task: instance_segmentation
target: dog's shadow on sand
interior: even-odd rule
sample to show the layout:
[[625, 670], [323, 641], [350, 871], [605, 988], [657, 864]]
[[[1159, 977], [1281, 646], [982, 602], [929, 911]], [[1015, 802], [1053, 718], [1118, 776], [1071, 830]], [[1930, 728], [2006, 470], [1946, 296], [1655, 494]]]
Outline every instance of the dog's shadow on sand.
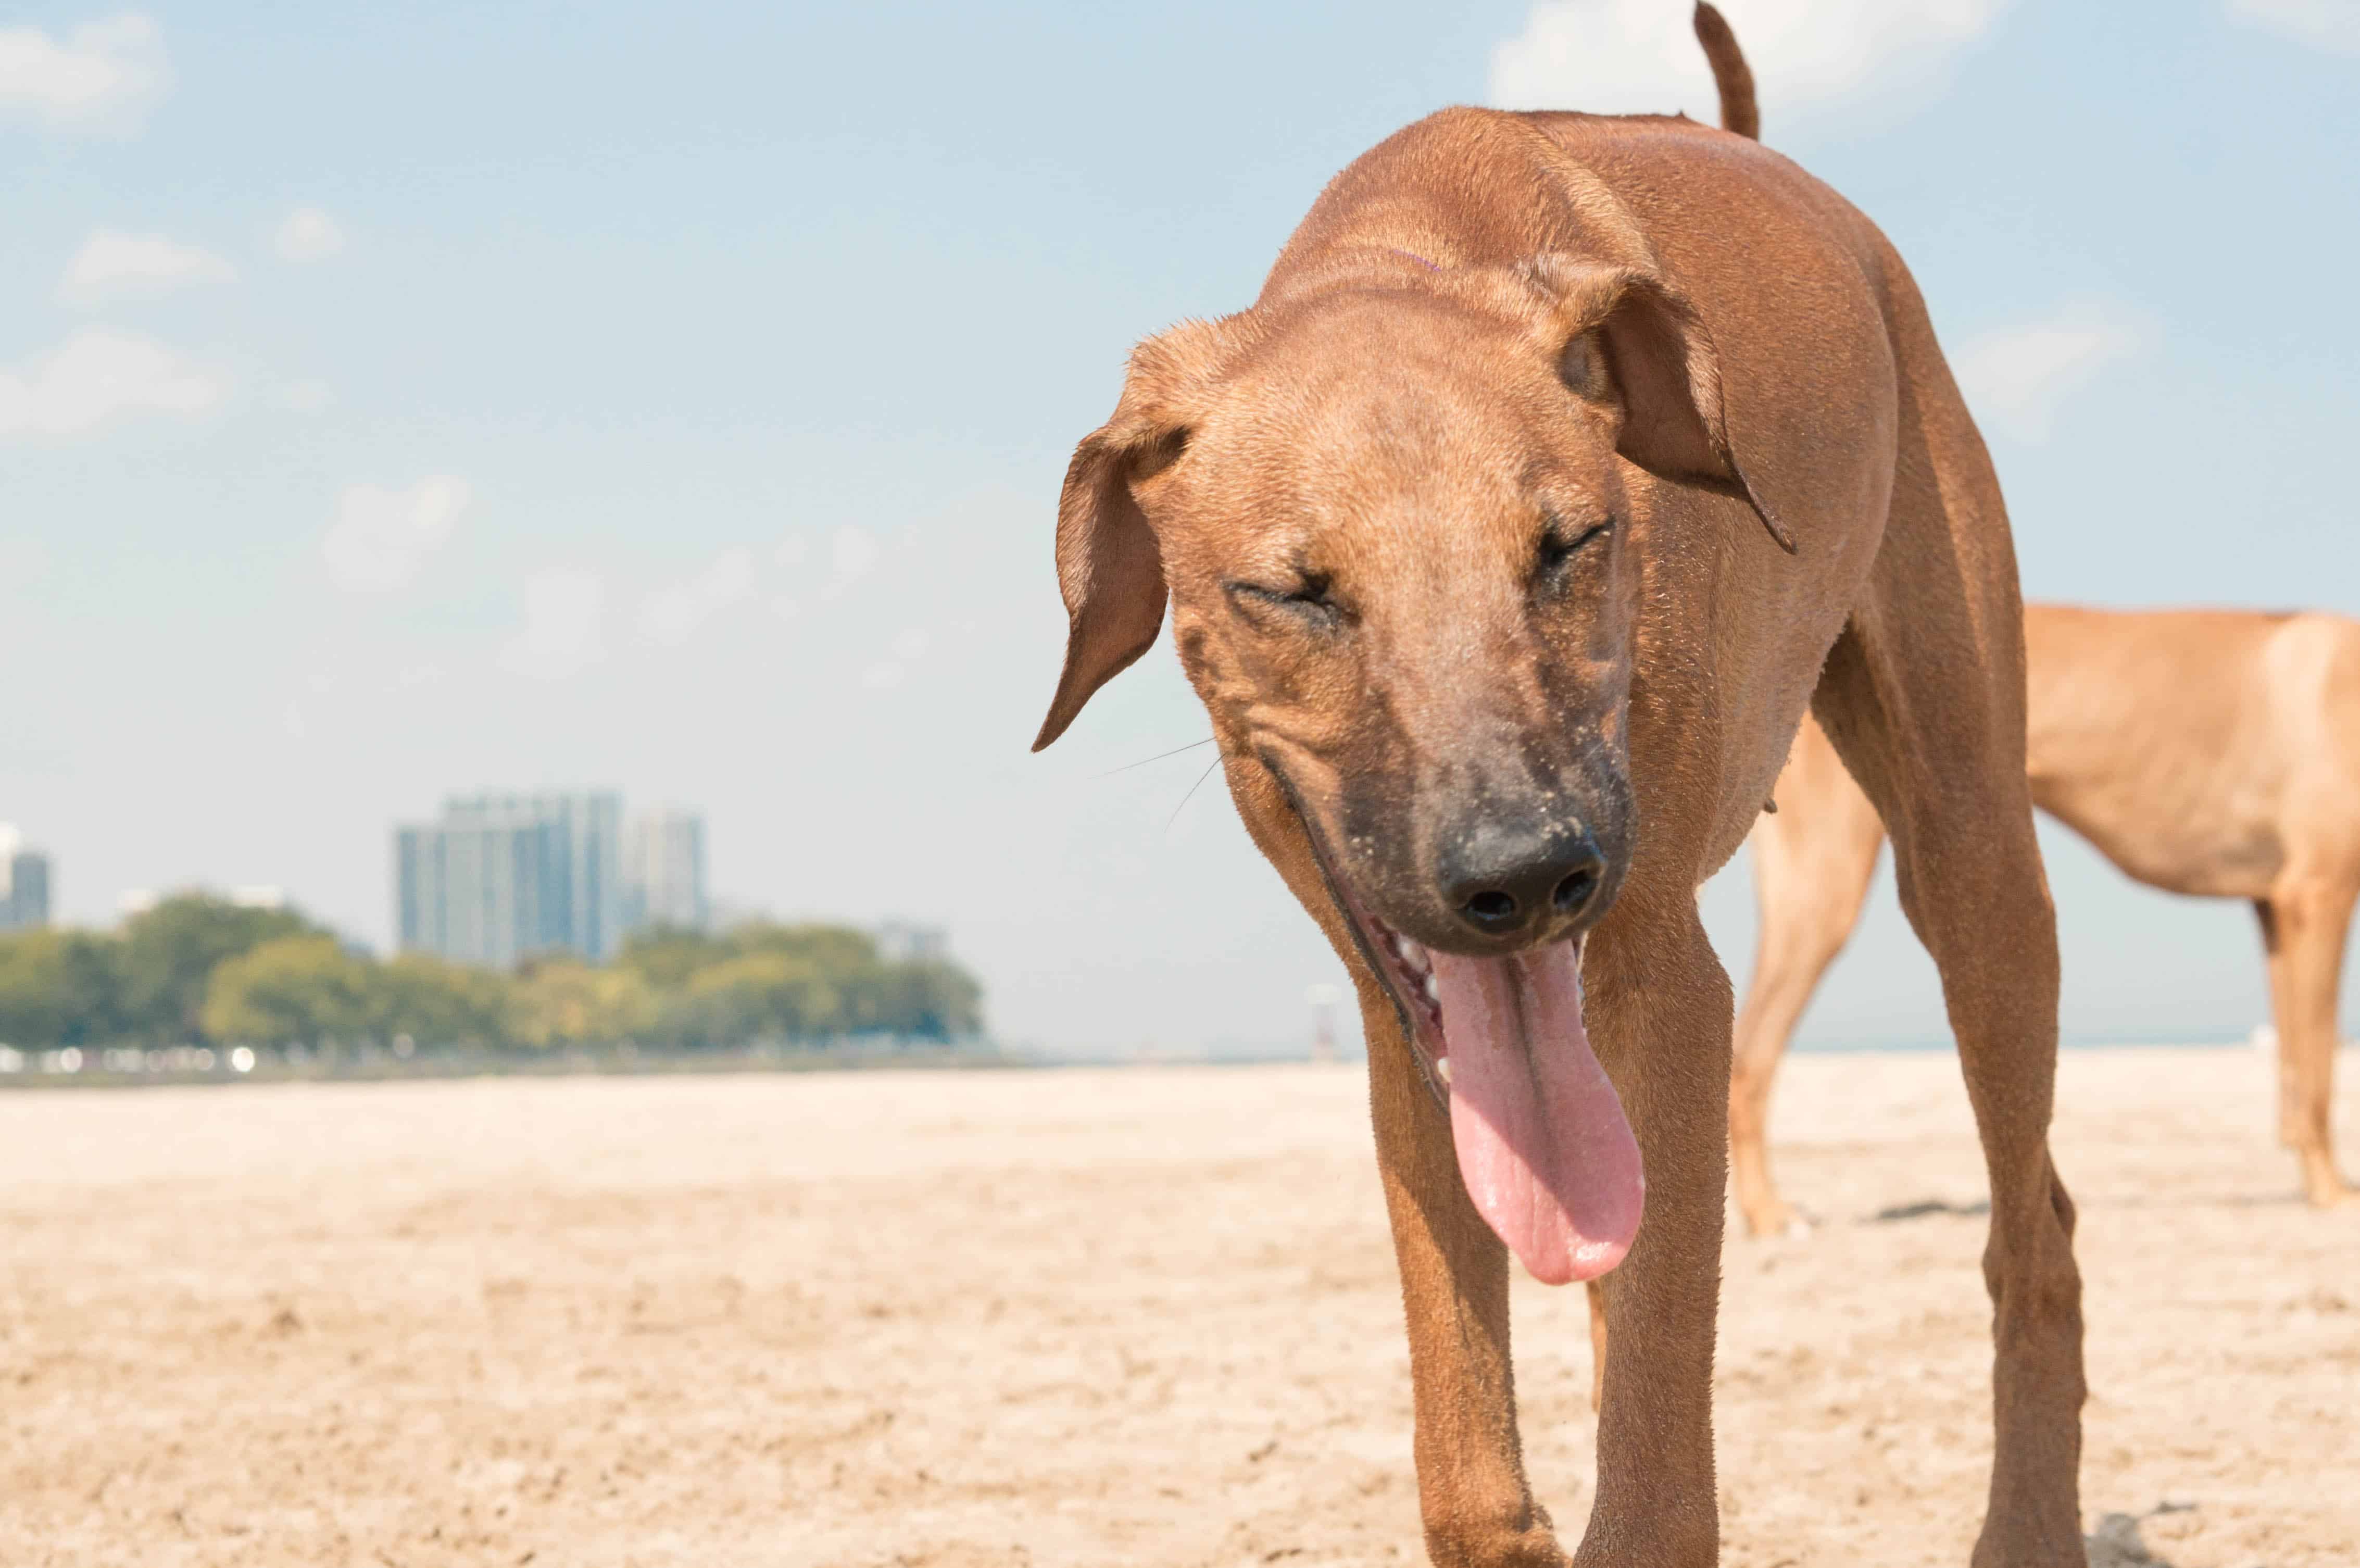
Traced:
[[1987, 1199], [1962, 1204], [1941, 1199], [1928, 1199], [1888, 1207], [1878, 1211], [1861, 1223], [1887, 1223], [1904, 1222], [1939, 1215], [1967, 1217], [1988, 1215], [1991, 1207]]
[[2089, 1568], [2175, 1568], [2168, 1560], [2156, 1554], [2144, 1543], [2140, 1530], [2141, 1521], [2164, 1514], [2187, 1511], [2196, 1505], [2166, 1501], [2144, 1515], [2112, 1513], [2100, 1517], [2094, 1532], [2084, 1540]]

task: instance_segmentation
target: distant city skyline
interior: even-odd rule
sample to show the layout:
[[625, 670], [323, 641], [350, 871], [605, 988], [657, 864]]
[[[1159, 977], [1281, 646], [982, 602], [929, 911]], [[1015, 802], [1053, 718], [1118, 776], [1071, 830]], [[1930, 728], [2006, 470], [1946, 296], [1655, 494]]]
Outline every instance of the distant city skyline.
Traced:
[[53, 871], [47, 855], [28, 846], [17, 826], [0, 821], [0, 932], [47, 925], [50, 918]]
[[596, 964], [612, 957], [625, 935], [622, 874], [623, 795], [613, 789], [449, 796], [434, 822], [398, 827], [394, 831], [396, 950], [427, 952], [455, 962], [507, 970], [539, 953], [567, 949]]
[[432, 822], [397, 826], [393, 835], [396, 950], [428, 952], [454, 962], [503, 969], [546, 951], [568, 950], [596, 964], [612, 959], [631, 933], [658, 927], [703, 931], [713, 925], [704, 814], [671, 804], [632, 812], [619, 789], [453, 795]]
[[695, 930], [708, 929], [712, 923], [712, 904], [708, 891], [705, 830], [703, 814], [671, 806], [661, 806], [631, 816], [625, 829], [623, 879], [626, 927], [634, 930], [658, 926]]
[[[819, 909], [784, 916], [770, 905], [715, 897], [709, 883], [706, 823], [703, 812], [669, 804], [627, 812], [620, 791], [559, 791], [457, 794], [445, 798], [439, 820], [394, 828], [394, 951], [426, 950], [462, 962], [508, 968], [542, 952], [563, 949], [603, 963], [636, 931], [658, 927], [716, 932], [755, 922], [843, 919]], [[54, 867], [16, 824], [0, 821], [0, 933], [46, 925], [53, 918]], [[115, 921], [131, 920], [183, 894], [202, 894], [236, 907], [261, 910], [295, 909], [317, 916], [278, 885], [126, 887], [114, 900]], [[946, 961], [952, 957], [949, 931], [940, 924], [895, 916], [865, 927], [888, 962]], [[371, 946], [346, 930], [339, 938], [357, 950]]]

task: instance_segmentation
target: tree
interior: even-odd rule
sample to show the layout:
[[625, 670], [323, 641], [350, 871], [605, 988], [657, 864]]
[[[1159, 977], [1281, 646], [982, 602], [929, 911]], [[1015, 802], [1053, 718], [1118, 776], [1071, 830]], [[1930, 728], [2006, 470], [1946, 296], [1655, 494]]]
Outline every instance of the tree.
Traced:
[[956, 965], [939, 959], [883, 964], [873, 979], [875, 1026], [896, 1035], [941, 1041], [974, 1036], [981, 1031], [981, 987], [970, 975]]
[[721, 1047], [765, 1037], [807, 1040], [874, 1033], [944, 1040], [972, 1036], [982, 1029], [981, 989], [966, 970], [945, 960], [888, 961], [880, 957], [873, 938], [856, 929], [829, 925], [753, 923], [717, 938], [689, 932], [658, 932], [627, 948], [622, 961], [648, 978], [662, 1001], [661, 1036], [683, 1046]]
[[808, 1039], [836, 1032], [840, 1016], [840, 995], [821, 966], [805, 955], [776, 950], [748, 953], [697, 971], [666, 1013], [670, 1035], [683, 1044], [712, 1047], [734, 1046], [762, 1038]]
[[643, 1035], [656, 1020], [656, 1006], [648, 988], [633, 970], [595, 969], [572, 960], [552, 960], [536, 964], [516, 982], [508, 1025], [513, 1037], [535, 1047], [625, 1040]]
[[202, 1013], [213, 971], [219, 965], [279, 938], [322, 934], [311, 923], [291, 911], [244, 907], [204, 893], [187, 893], [169, 898], [127, 923], [122, 941], [123, 1005], [128, 1028], [165, 1043], [203, 1034]]
[[32, 1047], [97, 1045], [121, 1037], [126, 1029], [120, 945], [110, 938], [77, 931], [40, 928], [0, 938], [0, 1043]]
[[848, 927], [812, 923], [789, 925], [757, 921], [735, 928], [727, 938], [731, 949], [739, 954], [771, 952], [803, 958], [832, 977], [847, 977], [873, 968], [880, 960], [875, 939], [866, 933]]
[[980, 1032], [981, 990], [965, 970], [945, 960], [888, 961], [865, 932], [826, 924], [749, 924], [720, 935], [664, 928], [635, 936], [610, 968], [595, 969], [566, 954], [528, 962], [514, 978], [411, 952], [380, 965], [292, 912], [246, 908], [203, 894], [180, 894], [132, 920], [122, 937], [44, 929], [0, 938], [0, 1044], [41, 1048], [134, 1039], [273, 1043], [407, 1036], [426, 1044], [544, 1047], [641, 1038], [694, 1047], [729, 1047], [764, 1038], [810, 1042], [871, 1033], [949, 1041]]
[[267, 941], [221, 963], [212, 973], [201, 1012], [201, 1024], [209, 1038], [271, 1043], [310, 1042], [366, 1033], [372, 1020], [372, 966], [344, 949], [333, 938], [322, 935], [293, 935]]
[[423, 1044], [495, 1046], [505, 1044], [515, 1001], [513, 981], [498, 973], [453, 965], [430, 954], [404, 953], [374, 970], [371, 989], [371, 1014], [375, 1032], [388, 1038], [405, 1035]]
[[617, 966], [635, 971], [652, 991], [672, 991], [684, 986], [698, 970], [727, 960], [739, 950], [731, 940], [705, 932], [678, 927], [659, 927], [631, 935], [617, 958]]
[[782, 996], [780, 1003], [795, 1026], [782, 1030], [790, 1038], [805, 1039], [865, 1032], [877, 1028], [877, 981], [881, 963], [874, 938], [865, 932], [843, 927], [812, 923], [791, 925], [755, 923], [731, 932], [731, 940], [741, 953], [787, 960], [800, 973], [809, 973], [826, 988], [825, 999], [814, 996], [803, 1005]]

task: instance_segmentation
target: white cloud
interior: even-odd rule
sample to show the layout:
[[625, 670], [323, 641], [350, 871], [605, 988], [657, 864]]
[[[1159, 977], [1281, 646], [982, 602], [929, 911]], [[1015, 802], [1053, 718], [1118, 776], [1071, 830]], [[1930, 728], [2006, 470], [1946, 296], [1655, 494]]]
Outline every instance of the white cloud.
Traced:
[[908, 677], [910, 665], [923, 658], [931, 644], [930, 633], [921, 628], [909, 628], [897, 634], [890, 643], [891, 658], [870, 665], [863, 674], [863, 685], [871, 690], [891, 690], [903, 685]]
[[276, 406], [287, 411], [306, 415], [322, 412], [333, 403], [333, 391], [325, 381], [315, 379], [302, 379], [283, 384], [271, 394]]
[[442, 666], [430, 663], [408, 665], [396, 672], [385, 681], [383, 688], [387, 695], [396, 695], [438, 683], [443, 676]]
[[2298, 41], [2320, 46], [2343, 53], [2360, 54], [2360, 5], [2351, 0], [2226, 0], [2226, 9], [2232, 17], [2292, 38]]
[[344, 247], [344, 236], [340, 227], [328, 214], [315, 207], [305, 207], [290, 214], [277, 227], [273, 238], [274, 252], [284, 261], [300, 264], [316, 262], [337, 255]]
[[872, 534], [858, 527], [847, 525], [836, 529], [832, 541], [833, 578], [826, 590], [826, 597], [834, 598], [847, 590], [873, 569], [882, 554], [880, 545]]
[[[827, 576], [817, 596], [823, 600], [836, 599], [866, 577], [882, 559], [885, 546], [874, 533], [855, 524], [837, 527], [826, 539], [822, 550]], [[779, 566], [792, 571], [811, 557], [814, 541], [804, 533], [790, 533], [771, 549], [771, 560]], [[773, 607], [780, 614], [792, 617], [798, 610], [793, 599], [782, 597], [773, 599]]]
[[88, 310], [118, 301], [160, 297], [188, 285], [231, 280], [236, 272], [226, 259], [202, 248], [158, 236], [127, 235], [104, 230], [92, 234], [70, 260], [56, 294], [60, 303]]
[[2047, 438], [2063, 404], [2113, 364], [2136, 355], [2143, 345], [2142, 334], [2108, 311], [2082, 306], [2048, 319], [1997, 330], [1974, 338], [1950, 357], [1954, 373], [1979, 422], [2021, 441], [2035, 444]]
[[132, 134], [169, 83], [169, 72], [158, 27], [146, 16], [128, 14], [80, 27], [61, 40], [32, 26], [0, 27], [0, 118], [27, 119], [49, 130], [122, 135]]
[[754, 551], [740, 545], [725, 551], [702, 571], [691, 577], [655, 591], [644, 603], [638, 620], [642, 639], [661, 644], [676, 645], [686, 641], [713, 618], [753, 595], [756, 584]]
[[602, 658], [606, 592], [603, 581], [594, 573], [577, 569], [555, 569], [540, 573], [527, 582], [524, 591], [525, 624], [503, 647], [499, 659], [503, 668], [535, 679], [556, 680], [574, 674]]
[[[1693, 33], [1689, 0], [1535, 0], [1521, 35], [1493, 47], [1490, 74], [1490, 101], [1501, 107], [1576, 109], [1600, 113], [1684, 113], [1708, 123], [1717, 123], [1718, 103], [1708, 65]], [[1766, 122], [1775, 129], [1787, 114], [1807, 119], [1812, 107], [1894, 91], [1983, 34], [2013, 0], [1719, 0], [1755, 73]]]
[[24, 592], [48, 576], [49, 552], [40, 541], [28, 535], [19, 535], [13, 538], [0, 537], [0, 594]]
[[348, 488], [340, 499], [335, 521], [322, 538], [321, 551], [331, 579], [344, 590], [359, 593], [383, 593], [401, 588], [414, 580], [427, 558], [447, 542], [471, 497], [465, 481], [446, 476], [426, 477], [404, 490], [361, 484]]
[[227, 378], [168, 346], [143, 336], [112, 328], [92, 327], [76, 331], [60, 346], [0, 371], [0, 437], [84, 435], [117, 420], [140, 414], [202, 415], [220, 407], [230, 392]]

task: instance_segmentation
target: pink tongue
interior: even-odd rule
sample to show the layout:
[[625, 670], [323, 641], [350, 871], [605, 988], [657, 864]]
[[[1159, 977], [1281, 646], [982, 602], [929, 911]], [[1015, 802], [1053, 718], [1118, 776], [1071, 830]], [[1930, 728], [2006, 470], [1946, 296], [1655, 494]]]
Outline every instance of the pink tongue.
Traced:
[[1453, 1135], [1463, 1181], [1477, 1209], [1537, 1280], [1553, 1285], [1597, 1277], [1613, 1268], [1627, 1253], [1640, 1223], [1644, 1184], [1638, 1148], [1616, 1094], [1590, 1045], [1582, 1019], [1579, 946], [1563, 942], [1503, 959], [1476, 959], [1430, 952], [1449, 1059]]

